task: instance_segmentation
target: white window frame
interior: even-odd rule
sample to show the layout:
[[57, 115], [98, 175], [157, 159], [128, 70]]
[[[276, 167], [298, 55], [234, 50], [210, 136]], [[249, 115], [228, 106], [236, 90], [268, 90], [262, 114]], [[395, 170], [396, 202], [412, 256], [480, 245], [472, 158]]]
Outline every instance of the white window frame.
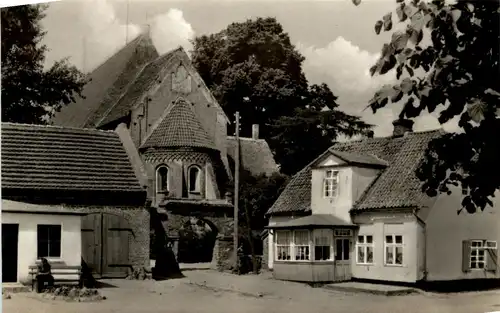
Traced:
[[[299, 230], [294, 230], [293, 232], [292, 249], [292, 258], [291, 256], [292, 261], [304, 262], [308, 262], [311, 261], [311, 247], [310, 243], [311, 233], [309, 230], [301, 229]], [[297, 244], [297, 232], [303, 232], [307, 233], [307, 244]], [[307, 257], [307, 258], [303, 260], [301, 259], [297, 259], [296, 257], [298, 253], [301, 250], [305, 250], [304, 253]], [[305, 251], [309, 252], [306, 254]]]
[[[333, 230], [331, 229], [315, 229], [313, 232], [313, 244], [314, 250], [312, 262], [326, 262], [333, 261], [334, 259], [334, 249], [333, 245], [334, 241], [333, 236]], [[317, 260], [315, 250], [316, 252], [316, 238], [320, 238], [323, 237], [327, 238], [327, 244], [325, 245], [317, 245], [320, 246], [329, 246], [329, 259], [323, 260]]]
[[[356, 247], [356, 264], [363, 265], [373, 265], [374, 263], [374, 236], [371, 234], [361, 234], [357, 236]], [[372, 262], [368, 262], [368, 248], [372, 248]], [[359, 249], [362, 249], [364, 254], [364, 258], [363, 260], [359, 260]], [[368, 244], [368, 237], [372, 237], [372, 242]], [[362, 236], [363, 240], [361, 243], [359, 240], [360, 236], [361, 238]]]
[[[275, 261], [291, 261], [293, 256], [292, 246], [293, 240], [293, 235], [292, 231], [288, 230], [277, 230], [274, 232], [275, 248]], [[288, 244], [280, 244], [278, 243], [279, 237], [281, 233], [287, 233], [289, 234], [289, 238], [290, 240]], [[280, 259], [278, 258], [279, 252], [281, 249], [279, 248], [287, 248], [288, 246], [288, 254], [290, 257], [290, 259]]]
[[[404, 250], [404, 236], [401, 234], [384, 234], [384, 266], [390, 266], [401, 267], [403, 266], [405, 261]], [[402, 255], [403, 259], [401, 263], [402, 264], [397, 264], [396, 261], [397, 257], [396, 253], [398, 247], [402, 249]], [[387, 248], [391, 248], [393, 255], [393, 261], [392, 263], [388, 263], [387, 256]], [[387, 243], [387, 239], [388, 235], [392, 237], [392, 243]], [[399, 236], [401, 237], [401, 243], [396, 243], [396, 237], [400, 237]]]
[[[487, 242], [486, 240], [470, 240], [470, 247], [469, 264], [469, 268], [472, 270], [485, 270], [486, 268], [486, 263], [487, 265], [486, 259]], [[473, 263], [478, 264], [483, 264], [483, 267], [473, 267], [472, 265]], [[480, 256], [480, 251], [484, 252], [483, 253], [481, 262], [480, 259], [479, 261]], [[475, 242], [479, 246], [474, 246]], [[475, 256], [472, 252], [476, 252]], [[473, 258], [476, 258], [474, 262]]]
[[[48, 260], [58, 260], [62, 259], [63, 251], [62, 240], [63, 242], [63, 229], [61, 224], [37, 224], [37, 259], [45, 258]], [[46, 227], [47, 229], [56, 228], [59, 233], [59, 241], [49, 237], [44, 238], [44, 242], [47, 246], [47, 255], [45, 256], [40, 254], [39, 245], [41, 245], [38, 232], [39, 232], [41, 227]], [[59, 245], [59, 255], [51, 255], [50, 247], [54, 245]]]
[[[157, 193], [167, 191], [171, 190], [170, 189], [170, 185], [169, 178], [170, 170], [168, 166], [164, 165], [160, 165], [156, 170], [156, 191]], [[167, 173], [166, 182], [166, 189], [164, 188], [160, 188], [160, 170], [162, 169], [166, 169]]]
[[[486, 240], [485, 243], [485, 248], [488, 249], [497, 249], [498, 245], [497, 246], [497, 241], [490, 240]], [[487, 244], [491, 244], [492, 243], [495, 245], [489, 245]]]
[[[339, 179], [339, 171], [337, 170], [328, 169], [325, 173], [325, 176], [323, 180], [323, 188], [322, 193], [324, 198], [332, 199], [337, 197], [338, 193]], [[331, 176], [328, 175], [331, 173]]]

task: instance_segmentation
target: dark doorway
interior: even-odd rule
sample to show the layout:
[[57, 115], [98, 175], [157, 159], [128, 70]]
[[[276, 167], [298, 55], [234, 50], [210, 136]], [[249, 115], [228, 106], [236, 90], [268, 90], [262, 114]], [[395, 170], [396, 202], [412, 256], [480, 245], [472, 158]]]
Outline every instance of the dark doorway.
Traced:
[[179, 263], [207, 263], [212, 261], [213, 251], [217, 235], [217, 231], [215, 227], [200, 219], [192, 217], [180, 228], [179, 233], [178, 260]]
[[2, 282], [17, 282], [18, 260], [18, 240], [19, 224], [2, 224]]

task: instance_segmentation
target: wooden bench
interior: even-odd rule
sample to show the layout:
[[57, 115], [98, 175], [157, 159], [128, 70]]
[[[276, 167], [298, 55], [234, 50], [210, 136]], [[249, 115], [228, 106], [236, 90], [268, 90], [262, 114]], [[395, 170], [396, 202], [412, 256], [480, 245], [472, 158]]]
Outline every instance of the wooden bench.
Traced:
[[[74, 285], [76, 284], [81, 285], [81, 266], [69, 266], [63, 263], [51, 263], [51, 273], [54, 279], [54, 284], [69, 284]], [[32, 290], [34, 290], [34, 286], [36, 281], [36, 277], [38, 273], [38, 265], [29, 265], [29, 273], [31, 277]]]

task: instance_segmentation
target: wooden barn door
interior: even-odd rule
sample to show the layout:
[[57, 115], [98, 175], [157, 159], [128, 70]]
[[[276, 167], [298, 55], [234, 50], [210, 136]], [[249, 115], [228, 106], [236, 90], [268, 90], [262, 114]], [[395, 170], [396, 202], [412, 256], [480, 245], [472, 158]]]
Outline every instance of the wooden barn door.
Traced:
[[130, 266], [129, 257], [129, 235], [132, 229], [128, 226], [128, 222], [121, 216], [105, 213], [92, 213], [82, 217], [82, 256], [88, 267], [92, 269], [95, 278], [119, 278], [126, 277]]
[[133, 232], [124, 218], [116, 215], [108, 214], [103, 214], [102, 224], [103, 234], [103, 246], [102, 273], [103, 277], [112, 278], [123, 278], [127, 277], [129, 269], [131, 265], [129, 261], [129, 235]]
[[102, 245], [102, 213], [92, 213], [82, 217], [82, 225], [81, 229], [82, 233], [82, 257], [87, 266], [91, 269], [93, 274], [95, 278], [101, 278], [102, 270], [102, 253], [101, 249]]

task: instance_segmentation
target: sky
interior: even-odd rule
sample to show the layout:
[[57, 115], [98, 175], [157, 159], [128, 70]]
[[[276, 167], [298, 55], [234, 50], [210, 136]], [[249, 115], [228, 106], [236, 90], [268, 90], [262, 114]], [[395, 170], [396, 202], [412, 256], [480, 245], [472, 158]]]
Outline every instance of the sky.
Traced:
[[[395, 80], [394, 73], [373, 77], [369, 76], [369, 69], [376, 61], [383, 44], [390, 39], [390, 33], [374, 34], [374, 23], [384, 15], [395, 8], [395, 0], [364, 0], [356, 7], [351, 0], [312, 0], [308, 1], [286, 0], [183, 0], [179, 1], [161, 0], [154, 1], [142, 0], [63, 0], [50, 3], [42, 24], [47, 33], [43, 42], [50, 48], [46, 60], [47, 66], [62, 58], [68, 57], [70, 62], [87, 73], [103, 62], [145, 28], [149, 27], [153, 41], [159, 53], [164, 53], [181, 45], [188, 51], [191, 47], [189, 40], [196, 36], [218, 32], [231, 23], [259, 17], [276, 17], [290, 37], [294, 45], [306, 58], [303, 68], [310, 83], [327, 83], [337, 97], [340, 109], [350, 114], [357, 115], [374, 126], [375, 136], [386, 136], [392, 133], [392, 121], [396, 119], [401, 109], [401, 104], [393, 104], [375, 113], [365, 107], [378, 88]], [[414, 130], [421, 131], [442, 127], [448, 131], [456, 131], [457, 119], [440, 126], [434, 115], [425, 114], [415, 120]]]

